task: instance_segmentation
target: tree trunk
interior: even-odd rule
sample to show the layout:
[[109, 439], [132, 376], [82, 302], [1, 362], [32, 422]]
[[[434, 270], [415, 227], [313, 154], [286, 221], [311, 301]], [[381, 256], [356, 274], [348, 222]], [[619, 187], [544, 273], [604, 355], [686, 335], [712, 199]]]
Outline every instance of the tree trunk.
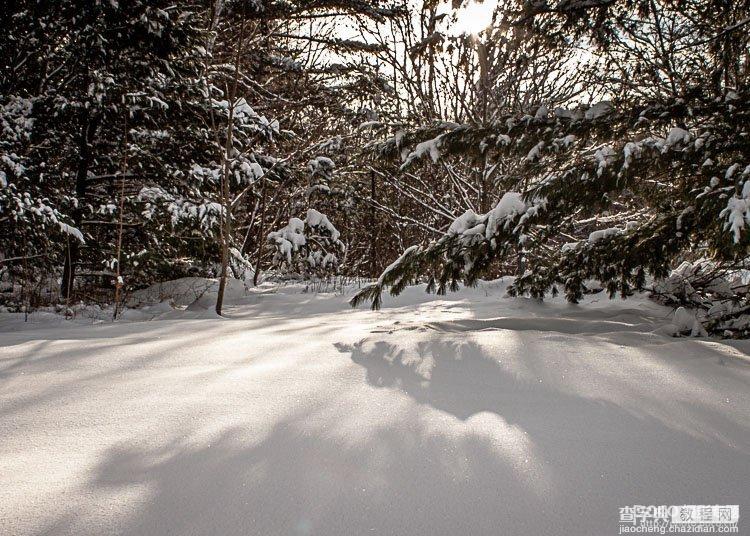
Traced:
[[[228, 200], [229, 196], [228, 191], [228, 172], [226, 169], [229, 165], [229, 158], [227, 155], [225, 166], [225, 172], [222, 181], [222, 201], [223, 209], [222, 234], [221, 268], [219, 286], [215, 310], [218, 315], [222, 315], [223, 302], [226, 285], [229, 259], [229, 246], [231, 234], [231, 210]], [[228, 136], [228, 144], [231, 143], [231, 136]], [[229, 129], [233, 128], [230, 123]], [[232, 113], [230, 111], [230, 122]]]
[[264, 241], [264, 223], [266, 211], [265, 178], [261, 190], [261, 203], [258, 240], [256, 261], [253, 279], [253, 285], [257, 287], [259, 278], [262, 252]]
[[222, 247], [220, 279], [215, 310], [218, 315], [222, 314], [223, 303], [229, 262], [229, 252], [232, 230], [231, 222], [232, 214], [232, 206], [229, 188], [231, 160], [234, 152], [233, 136], [234, 128], [234, 108], [236, 104], [237, 91], [239, 79], [240, 60], [244, 42], [245, 22], [244, 4], [243, 3], [242, 19], [236, 53], [231, 92], [229, 92], [229, 100], [230, 104], [224, 152], [223, 169], [221, 184], [222, 212]]
[[123, 128], [123, 153], [121, 161], [118, 221], [118, 228], [116, 252], [116, 271], [113, 321], [117, 319], [121, 296], [121, 290], [123, 286], [123, 282], [121, 266], [122, 246], [124, 219], [125, 177], [127, 172], [128, 164], [128, 117], [129, 111], [127, 108], [125, 112]]
[[376, 261], [377, 257], [377, 231], [378, 227], [376, 219], [375, 199], [376, 193], [376, 176], [374, 170], [371, 170], [371, 193], [370, 220], [370, 274], [372, 278], [377, 278], [379, 274], [377, 272], [377, 265]]
[[[84, 108], [82, 112], [81, 127], [78, 143], [79, 156], [76, 177], [75, 190], [77, 205], [73, 213], [74, 226], [80, 229], [83, 219], [83, 202], [87, 193], [87, 181], [88, 173], [92, 163], [91, 142], [97, 127], [97, 120], [91, 118], [89, 109]], [[75, 271], [80, 258], [80, 244], [78, 240], [68, 241], [68, 250], [65, 255], [61, 288], [61, 296], [67, 299], [71, 297], [75, 278]]]

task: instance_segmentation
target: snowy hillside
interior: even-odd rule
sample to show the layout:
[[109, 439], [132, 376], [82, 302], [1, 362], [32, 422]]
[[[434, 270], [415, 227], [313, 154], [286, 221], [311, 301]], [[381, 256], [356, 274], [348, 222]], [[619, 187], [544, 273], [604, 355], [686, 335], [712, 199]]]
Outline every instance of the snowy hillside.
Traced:
[[24, 325], [21, 315], [0, 314], [0, 533], [11, 535], [322, 535], [617, 535], [620, 507], [636, 504], [740, 504], [740, 515], [750, 511], [750, 343], [668, 337], [672, 311], [641, 298], [613, 302], [600, 295], [588, 296], [581, 305], [505, 297], [505, 283], [493, 282], [439, 298], [412, 287], [397, 298], [385, 297], [381, 311], [351, 310], [344, 295], [302, 294], [299, 287], [264, 286], [232, 301], [224, 319], [196, 309], [183, 311], [151, 305], [154, 320], [96, 324], [64, 321], [53, 314], [34, 316]]

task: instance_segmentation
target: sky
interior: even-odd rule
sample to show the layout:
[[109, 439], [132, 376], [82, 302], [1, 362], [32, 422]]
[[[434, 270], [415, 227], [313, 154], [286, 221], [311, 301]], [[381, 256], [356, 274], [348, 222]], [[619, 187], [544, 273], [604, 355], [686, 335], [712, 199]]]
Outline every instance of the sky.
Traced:
[[[450, 28], [452, 34], [456, 35], [467, 34], [476, 34], [482, 31], [490, 24], [493, 11], [497, 5], [497, 0], [486, 0], [480, 3], [474, 0], [471, 0], [468, 4], [460, 8], [457, 13], [457, 23]], [[450, 10], [450, 4], [446, 2], [445, 7]]]

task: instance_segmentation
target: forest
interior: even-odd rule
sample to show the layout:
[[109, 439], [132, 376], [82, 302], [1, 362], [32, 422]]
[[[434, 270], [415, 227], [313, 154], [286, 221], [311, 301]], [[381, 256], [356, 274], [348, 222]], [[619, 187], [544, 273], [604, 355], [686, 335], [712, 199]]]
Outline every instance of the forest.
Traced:
[[560, 292], [573, 302], [598, 289], [625, 296], [647, 288], [664, 303], [699, 310], [698, 331], [746, 337], [748, 232], [750, 209], [748, 118], [748, 4], [724, 0], [649, 0], [463, 3], [328, 1], [228, 1], [18, 2], [4, 12], [1, 73], [0, 262], [4, 304], [16, 310], [82, 301], [122, 305], [129, 293], [156, 282], [189, 276], [243, 279], [255, 285], [264, 275], [312, 280], [342, 277], [374, 280], [356, 299], [380, 301], [380, 292], [423, 280], [439, 292], [484, 278], [516, 276], [511, 292], [538, 297]]
[[750, 478], [750, 0], [10, 0], [0, 14], [0, 536], [615, 536], [634, 533], [749, 534]]

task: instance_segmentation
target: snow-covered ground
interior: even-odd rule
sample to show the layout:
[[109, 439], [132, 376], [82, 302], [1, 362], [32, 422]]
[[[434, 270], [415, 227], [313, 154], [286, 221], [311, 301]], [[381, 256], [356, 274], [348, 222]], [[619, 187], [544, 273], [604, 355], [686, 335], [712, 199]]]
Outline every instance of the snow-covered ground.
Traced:
[[173, 311], [165, 305], [127, 314], [121, 323], [67, 322], [48, 312], [23, 323], [20, 315], [0, 315], [0, 535], [361, 535], [618, 535], [619, 507], [637, 504], [740, 504], [740, 534], [750, 527], [750, 386], [750, 346], [746, 343], [669, 337], [662, 334], [672, 312], [643, 298], [612, 302], [597, 294], [582, 305], [504, 298], [504, 283], [494, 282], [443, 297], [425, 295], [419, 287], [385, 300], [382, 311], [350, 310], [343, 295], [302, 294], [299, 287], [264, 286], [234, 301], [227, 318], [218, 318], [203, 310]]

